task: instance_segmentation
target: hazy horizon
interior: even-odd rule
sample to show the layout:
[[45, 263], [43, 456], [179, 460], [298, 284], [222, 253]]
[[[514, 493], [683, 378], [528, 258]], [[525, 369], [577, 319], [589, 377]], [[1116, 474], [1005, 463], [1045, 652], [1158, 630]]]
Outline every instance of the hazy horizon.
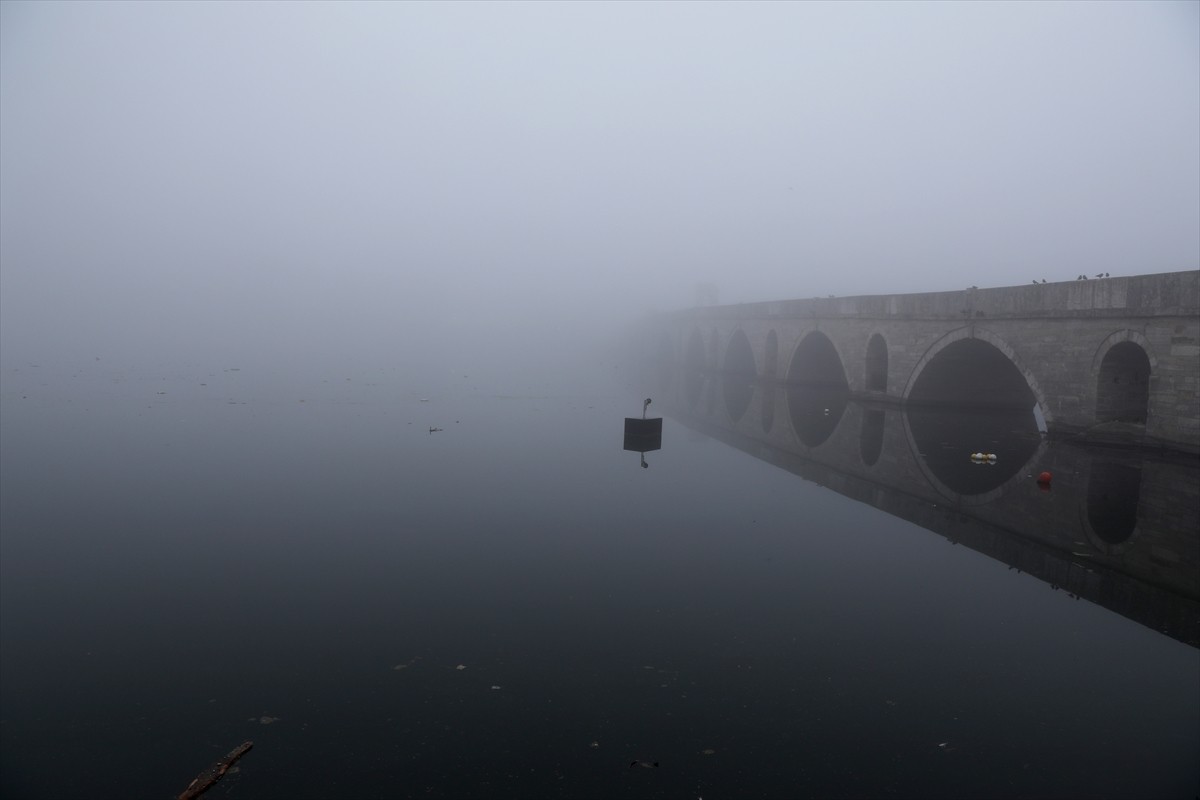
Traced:
[[482, 362], [608, 334], [639, 313], [692, 305], [699, 284], [716, 285], [722, 303], [799, 297], [945, 290], [1073, 279], [1078, 273], [1123, 275], [1196, 269], [1200, 262], [1200, 6], [1194, 3], [512, 4], [4, 3], [0, 8], [0, 350], [9, 359], [157, 358], [388, 360], [402, 352], [432, 362], [454, 352]]

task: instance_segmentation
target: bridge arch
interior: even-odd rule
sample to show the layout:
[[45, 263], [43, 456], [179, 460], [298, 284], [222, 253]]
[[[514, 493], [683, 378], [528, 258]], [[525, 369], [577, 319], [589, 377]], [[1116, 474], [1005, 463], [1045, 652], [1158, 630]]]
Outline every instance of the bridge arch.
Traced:
[[802, 383], [835, 386], [849, 386], [844, 365], [846, 363], [837, 345], [828, 335], [817, 329], [811, 329], [800, 334], [792, 351], [785, 374], [785, 380], [789, 383]]
[[702, 334], [698, 328], [691, 331], [684, 353], [683, 368], [684, 375], [683, 386], [686, 402], [689, 409], [694, 409], [700, 397], [704, 381], [704, 376], [707, 360]]
[[871, 336], [868, 342], [865, 359], [865, 386], [866, 390], [886, 393], [888, 386], [888, 350], [886, 340], [877, 330]]
[[1096, 393], [1094, 413], [1095, 422], [1099, 424], [1110, 421], [1147, 423], [1149, 415], [1149, 384], [1158, 362], [1147, 339], [1136, 331], [1125, 329], [1110, 334], [1097, 349], [1092, 365]]
[[714, 413], [716, 407], [717, 385], [715, 374], [719, 368], [719, 333], [717, 328], [713, 327], [710, 331], [706, 367], [708, 371], [708, 379], [705, 394], [705, 413], [710, 416]]
[[[910, 376], [904, 394], [904, 426], [915, 461], [938, 492], [961, 503], [984, 504], [1002, 495], [1016, 481], [1022, 479], [1030, 463], [1046, 442], [1039, 434], [1038, 409], [1048, 418], [1045, 397], [1032, 374], [1006, 342], [992, 331], [968, 324], [943, 336], [923, 354]], [[970, 454], [977, 452], [995, 454], [998, 458], [979, 463], [970, 461]]]
[[793, 431], [798, 440], [807, 447], [815, 448], [827, 441], [838, 426], [845, 412], [849, 397], [849, 387], [842, 357], [835, 343], [824, 333], [818, 330], [811, 330], [802, 335], [792, 352], [786, 372], [786, 393], [788, 409]]
[[778, 375], [778, 354], [779, 350], [778, 337], [776, 330], [773, 328], [769, 330], [766, 338], [764, 355], [763, 376], [769, 380], [776, 380]]
[[757, 368], [749, 339], [744, 330], [737, 328], [730, 336], [726, 344], [722, 365], [721, 376], [726, 410], [731, 421], [736, 423], [744, 416], [750, 404], [757, 375]]
[[1053, 413], [1046, 400], [1045, 394], [1034, 375], [1022, 362], [1012, 347], [998, 335], [984, 328], [969, 325], [958, 328], [946, 334], [931, 345], [920, 358], [910, 374], [901, 398], [907, 403], [913, 396], [913, 391], [932, 362], [948, 348], [958, 345], [965, 340], [973, 339], [987, 344], [998, 350], [1024, 379], [1025, 383], [1041, 411], [1047, 424], [1053, 420]]
[[764, 353], [762, 374], [764, 381], [761, 387], [761, 400], [760, 421], [763, 433], [770, 433], [774, 426], [776, 395], [776, 388], [775, 383], [778, 379], [779, 347], [779, 337], [775, 328], [770, 328], [767, 334], [764, 346]]

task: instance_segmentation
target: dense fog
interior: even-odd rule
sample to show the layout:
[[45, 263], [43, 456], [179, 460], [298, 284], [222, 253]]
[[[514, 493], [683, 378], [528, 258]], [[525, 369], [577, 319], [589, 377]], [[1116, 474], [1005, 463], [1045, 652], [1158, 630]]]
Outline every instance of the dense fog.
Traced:
[[[0, 0], [0, 798], [194, 798], [220, 776], [211, 797], [284, 798], [1199, 797], [1200, 490], [1194, 409], [1197, 342], [1195, 273], [1119, 283], [1093, 277], [1173, 272], [1200, 267], [1200, 2], [401, 2]], [[781, 314], [651, 313], [738, 302], [948, 291], [953, 295], [893, 307], [941, 309], [911, 324], [863, 318], [881, 302], [800, 302]], [[1042, 319], [992, 311], [1002, 293], [1050, 309]], [[830, 307], [865, 309], [855, 320], [822, 317]], [[1129, 316], [1092, 312], [1127, 297]], [[993, 295], [957, 294], [970, 287], [1022, 287]]]
[[5, 2], [0, 8], [0, 342], [6, 367], [41, 362], [152, 364], [164, 360], [222, 366], [353, 362], [462, 371], [570, 356], [580, 343], [606, 338], [637, 314], [705, 302], [941, 290], [1197, 268], [1200, 258], [1200, 25], [1196, 3], [663, 3], [563, 4], [34, 3]]

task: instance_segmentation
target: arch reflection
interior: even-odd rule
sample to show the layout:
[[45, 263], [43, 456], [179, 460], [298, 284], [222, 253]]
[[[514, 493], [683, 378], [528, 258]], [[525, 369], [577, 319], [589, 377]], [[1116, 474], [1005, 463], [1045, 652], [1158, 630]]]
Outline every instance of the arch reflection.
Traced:
[[882, 451], [884, 431], [884, 411], [880, 409], [867, 409], [863, 411], [860, 445], [860, 456], [864, 465], [872, 466], [877, 462]]
[[801, 442], [809, 447], [817, 447], [826, 441], [836, 429], [844, 413], [849, 400], [849, 385], [839, 356], [830, 339], [818, 330], [804, 337], [793, 356], [787, 372], [787, 403], [793, 429]]
[[1137, 525], [1142, 476], [1142, 469], [1131, 465], [1097, 460], [1092, 465], [1087, 488], [1087, 518], [1092, 530], [1101, 541], [1108, 545], [1122, 544], [1132, 536]]
[[887, 346], [881, 334], [874, 333], [869, 340], [865, 361], [866, 371], [866, 387], [868, 391], [887, 392], [888, 357]]
[[769, 382], [763, 385], [762, 395], [761, 422], [763, 433], [769, 433], [772, 429], [774, 424], [776, 393], [776, 387], [774, 382]]
[[[998, 489], [1018, 474], [1035, 454], [1041, 441], [1033, 410], [997, 409], [992, 410], [908, 408], [906, 417], [917, 453], [931, 474], [948, 489], [956, 494], [970, 496], [981, 495]], [[996, 454], [995, 463], [974, 463], [969, 456], [977, 452]]]
[[[1028, 421], [1032, 414], [1023, 410], [905, 409], [849, 402], [844, 415], [855, 424], [839, 426], [819, 449], [806, 446], [800, 439], [760, 432], [758, 426], [735, 425], [724, 415], [706, 416], [679, 408], [677, 417], [684, 425], [818, 485], [908, 521], [1066, 591], [1127, 616], [1192, 646], [1200, 645], [1200, 558], [1195, 549], [1195, 532], [1200, 526], [1200, 463], [1165, 457], [1155, 451], [1105, 452], [1037, 436]], [[996, 465], [971, 464], [970, 452], [996, 451]], [[1042, 469], [1055, 475], [1052, 489], [1040, 489], [1034, 477]], [[798, 433], [812, 440], [823, 431], [798, 428]], [[797, 387], [780, 387], [796, 405]], [[821, 406], [818, 423], [826, 419]]]

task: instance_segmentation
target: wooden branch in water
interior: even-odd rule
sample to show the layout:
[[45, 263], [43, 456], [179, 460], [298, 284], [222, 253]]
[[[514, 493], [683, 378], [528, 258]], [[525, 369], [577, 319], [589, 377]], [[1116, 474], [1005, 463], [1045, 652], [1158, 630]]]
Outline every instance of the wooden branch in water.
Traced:
[[252, 741], [245, 741], [222, 759], [198, 775], [178, 797], [177, 800], [193, 800], [201, 795], [221, 779], [234, 764], [239, 759], [253, 747]]

